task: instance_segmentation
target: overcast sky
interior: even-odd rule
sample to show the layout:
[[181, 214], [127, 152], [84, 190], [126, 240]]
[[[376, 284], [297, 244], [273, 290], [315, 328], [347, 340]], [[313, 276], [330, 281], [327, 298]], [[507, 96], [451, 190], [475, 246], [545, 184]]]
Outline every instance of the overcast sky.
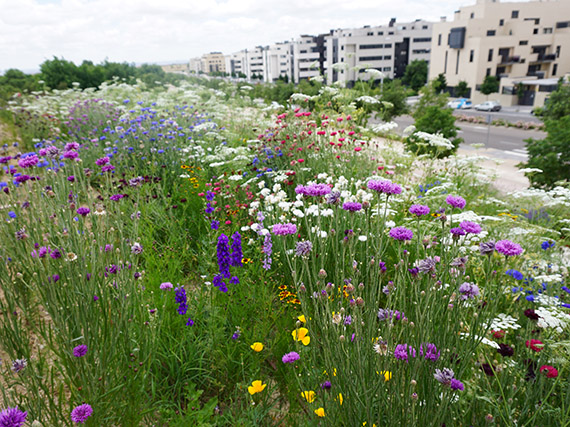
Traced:
[[401, 23], [419, 18], [436, 21], [441, 15], [450, 18], [459, 6], [474, 4], [475, 0], [210, 0], [0, 0], [0, 72], [13, 68], [30, 71], [37, 70], [42, 62], [55, 56], [79, 63], [85, 59], [98, 63], [106, 59], [118, 62], [156, 63], [181, 62], [211, 51], [221, 51], [226, 54], [246, 48], [288, 40], [301, 34], [319, 34], [334, 28], [346, 28], [386, 24], [392, 16]]

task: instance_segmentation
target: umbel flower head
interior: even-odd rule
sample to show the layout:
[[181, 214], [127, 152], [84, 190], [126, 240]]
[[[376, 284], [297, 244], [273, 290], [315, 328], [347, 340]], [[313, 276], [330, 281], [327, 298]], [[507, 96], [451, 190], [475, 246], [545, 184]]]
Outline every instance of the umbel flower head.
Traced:
[[257, 393], [261, 392], [266, 388], [267, 384], [262, 384], [262, 380], [256, 380], [252, 382], [252, 385], [248, 387], [248, 391], [250, 395], [253, 395]]

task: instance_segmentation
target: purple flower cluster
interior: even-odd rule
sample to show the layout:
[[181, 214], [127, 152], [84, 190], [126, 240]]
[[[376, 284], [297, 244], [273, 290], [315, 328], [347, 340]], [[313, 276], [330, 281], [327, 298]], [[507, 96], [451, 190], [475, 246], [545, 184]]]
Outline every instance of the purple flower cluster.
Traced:
[[263, 252], [264, 254], [263, 267], [265, 270], [269, 270], [271, 268], [272, 258], [271, 259], [272, 251], [272, 241], [271, 236], [269, 233], [264, 236]]
[[417, 217], [427, 215], [430, 213], [430, 209], [428, 206], [422, 205], [412, 205], [409, 209], [410, 213], [419, 216]]
[[318, 197], [325, 196], [331, 193], [331, 189], [329, 185], [325, 184], [311, 184], [307, 186], [299, 185], [295, 188], [295, 193], [310, 197]]
[[437, 348], [435, 344], [431, 343], [424, 343], [420, 345], [420, 356], [423, 356], [425, 360], [436, 361], [440, 358], [441, 353]]
[[361, 210], [362, 208], [362, 204], [358, 202], [345, 202], [342, 207], [344, 211], [356, 212]]
[[285, 363], [293, 363], [298, 360], [300, 359], [300, 355], [296, 352], [293, 351], [284, 355], [282, 358], [282, 362]]
[[36, 154], [32, 154], [26, 156], [19, 159], [18, 164], [19, 167], [24, 169], [27, 168], [32, 167], [38, 164], [39, 163], [39, 159]]
[[85, 345], [78, 345], [73, 349], [73, 353], [74, 357], [78, 358], [82, 357], [87, 353], [88, 347]]
[[380, 321], [385, 321], [393, 319], [398, 320], [404, 319], [405, 317], [404, 313], [397, 310], [386, 309], [380, 308], [378, 312], [378, 317]]
[[463, 209], [465, 207], [466, 203], [465, 199], [459, 196], [448, 195], [446, 199], [446, 203], [451, 206], [459, 209]]
[[495, 245], [495, 249], [500, 253], [506, 256], [513, 256], [522, 254], [523, 250], [520, 245], [509, 240], [499, 240]]
[[460, 228], [464, 230], [466, 233], [471, 234], [477, 234], [481, 233], [482, 229], [480, 225], [476, 223], [468, 221], [462, 221], [460, 224]]
[[121, 194], [117, 194], [110, 196], [110, 200], [114, 201], [118, 201], [125, 197], [125, 195]]
[[401, 194], [402, 190], [401, 186], [392, 182], [388, 180], [372, 180], [367, 183], [367, 187], [371, 190], [389, 195]]
[[283, 224], [277, 224], [273, 225], [272, 231], [274, 235], [292, 235], [296, 233], [297, 231], [297, 227], [295, 224], [289, 223], [285, 223]]
[[217, 248], [217, 258], [219, 269], [220, 274], [225, 278], [229, 278], [230, 276], [229, 268], [231, 264], [231, 261], [229, 245], [229, 240], [227, 236], [223, 233], [218, 237]]
[[413, 236], [413, 232], [410, 230], [404, 227], [396, 227], [391, 229], [389, 233], [390, 237], [391, 237], [396, 240], [403, 241], [411, 240]]
[[466, 233], [464, 229], [460, 227], [455, 227], [457, 228], [452, 228], [451, 227], [450, 232], [453, 236], [453, 237], [458, 238], [461, 236], [464, 236]]
[[494, 253], [495, 249], [495, 243], [493, 240], [486, 242], [481, 242], [479, 246], [479, 251], [481, 255], [491, 255]]
[[187, 297], [185, 289], [182, 287], [180, 287], [175, 289], [175, 300], [179, 305], [178, 309], [177, 310], [180, 315], [185, 315], [187, 311], [188, 306], [187, 305]]
[[434, 374], [434, 378], [439, 382], [445, 386], [449, 386], [453, 390], [464, 390], [464, 386], [462, 382], [454, 378], [454, 371], [448, 368], [444, 368], [443, 370], [437, 369]]
[[27, 413], [19, 410], [17, 406], [14, 408], [9, 408], [5, 409], [0, 412], [0, 426], [5, 427], [19, 427], [23, 426], [26, 421]]
[[74, 408], [71, 413], [71, 421], [78, 424], [82, 424], [92, 415], [93, 411], [92, 407], [88, 404], [83, 404]]
[[231, 247], [232, 251], [231, 256], [231, 266], [238, 267], [242, 266], [242, 262], [243, 256], [241, 235], [236, 231], [232, 236], [232, 243]]
[[104, 158], [100, 158], [95, 161], [95, 164], [99, 166], [103, 166], [109, 163], [110, 162], [110, 158], [108, 157], [102, 157]]
[[80, 215], [85, 217], [86, 216], [90, 213], [90, 209], [87, 207], [79, 207], [76, 212]]
[[416, 352], [415, 348], [410, 345], [406, 344], [398, 344], [395, 349], [394, 351], [394, 355], [396, 359], [401, 360], [408, 362], [409, 358], [415, 358], [416, 356]]
[[460, 296], [461, 300], [473, 299], [474, 298], [480, 294], [478, 286], [472, 283], [471, 283], [466, 282], [459, 286], [459, 291], [462, 295]]
[[312, 249], [312, 244], [310, 241], [304, 240], [303, 241], [297, 242], [295, 252], [296, 256], [301, 257], [307, 257], [310, 253]]

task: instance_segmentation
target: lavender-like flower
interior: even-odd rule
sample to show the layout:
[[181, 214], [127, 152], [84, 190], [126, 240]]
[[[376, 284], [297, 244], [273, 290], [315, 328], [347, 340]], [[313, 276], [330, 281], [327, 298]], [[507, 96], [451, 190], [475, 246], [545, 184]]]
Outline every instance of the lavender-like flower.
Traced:
[[144, 178], [140, 176], [132, 178], [131, 178], [128, 183], [130, 187], [138, 187], [144, 182]]
[[26, 421], [27, 413], [22, 411], [16, 406], [15, 408], [9, 408], [5, 409], [0, 412], [0, 427], [19, 427], [23, 426]]
[[230, 278], [229, 268], [231, 263], [229, 245], [229, 240], [227, 236], [223, 233], [218, 237], [217, 250], [217, 256], [219, 271], [223, 276], [225, 278]]
[[11, 369], [14, 373], [18, 373], [20, 372], [27, 367], [27, 360], [24, 358], [20, 359], [17, 359], [12, 362], [12, 366]]
[[277, 224], [273, 225], [272, 231], [274, 235], [292, 235], [296, 233], [297, 231], [297, 227], [295, 224], [289, 223], [285, 223], [283, 224]]
[[310, 253], [312, 249], [312, 244], [310, 241], [304, 240], [303, 241], [297, 242], [295, 252], [297, 257], [307, 257]]
[[410, 213], [419, 216], [417, 217], [430, 214], [430, 209], [428, 206], [422, 205], [412, 205], [409, 209]]
[[454, 373], [452, 369], [447, 368], [442, 369], [444, 370], [436, 369], [434, 374], [434, 378], [442, 384], [448, 386], [451, 384], [451, 380], [454, 379]]
[[462, 209], [465, 207], [466, 203], [465, 199], [459, 196], [448, 195], [446, 199], [446, 203], [453, 207], [460, 209]]
[[459, 288], [459, 292], [462, 294], [460, 298], [463, 300], [472, 299], [479, 295], [479, 290], [478, 286], [472, 283], [464, 282]]
[[500, 253], [506, 256], [513, 256], [522, 254], [523, 250], [520, 245], [509, 240], [499, 240], [495, 245], [495, 249]]
[[90, 213], [90, 209], [87, 207], [79, 207], [76, 212], [80, 215], [85, 217], [86, 216]]
[[413, 236], [413, 232], [410, 230], [404, 227], [395, 227], [390, 230], [389, 234], [393, 239], [401, 241], [406, 241], [411, 240]]
[[477, 234], [481, 233], [482, 229], [480, 225], [476, 223], [469, 221], [462, 221], [460, 224], [460, 228], [462, 228], [466, 233], [471, 234]]
[[141, 244], [136, 242], [131, 247], [131, 253], [136, 254], [140, 254], [143, 252], [143, 248]]
[[400, 185], [393, 183], [388, 180], [372, 180], [367, 183], [367, 187], [371, 190], [389, 195], [401, 194], [402, 190]]
[[263, 267], [265, 270], [269, 270], [271, 268], [272, 258], [271, 259], [272, 251], [272, 241], [271, 236], [269, 233], [264, 236], [263, 252], [264, 254]]
[[460, 238], [458, 237], [463, 236], [466, 234], [465, 230], [459, 227], [455, 228], [451, 228], [450, 231], [454, 238]]
[[424, 343], [420, 345], [420, 356], [423, 356], [425, 360], [436, 361], [438, 360], [441, 354], [441, 353], [437, 348], [435, 344], [431, 343]]
[[104, 158], [100, 158], [95, 161], [95, 164], [99, 166], [103, 166], [109, 163], [110, 162], [110, 158], [108, 157], [102, 157]]
[[408, 344], [400, 344], [398, 345], [397, 345], [394, 351], [394, 355], [396, 359], [401, 360], [408, 362], [409, 357], [411, 358], [415, 358], [416, 356], [416, 351], [412, 346], [408, 346]]
[[300, 355], [296, 352], [293, 351], [284, 355], [282, 358], [282, 362], [285, 363], [293, 363], [298, 360], [300, 359]]
[[432, 257], [427, 257], [427, 258], [420, 261], [419, 260], [418, 267], [418, 271], [422, 273], [431, 273], [435, 272], [436, 269], [437, 259]]
[[335, 205], [339, 203], [341, 195], [342, 194], [338, 191], [332, 191], [332, 192], [325, 196], [325, 201], [327, 204], [331, 204]]
[[241, 235], [236, 231], [232, 236], [232, 243], [231, 247], [232, 251], [230, 265], [236, 267], [241, 267], [242, 265], [243, 254], [242, 249], [242, 244]]
[[491, 255], [494, 253], [495, 249], [495, 243], [493, 240], [486, 242], [481, 242], [479, 246], [479, 250], [481, 255]]
[[217, 275], [215, 275], [212, 282], [215, 287], [216, 287], [222, 292], [226, 293], [228, 290], [228, 289], [223, 279], [222, 273]]
[[460, 380], [453, 378], [450, 382], [450, 388], [453, 390], [458, 390], [462, 391], [464, 390], [464, 386], [462, 382]]
[[187, 297], [185, 289], [182, 287], [180, 287], [175, 289], [175, 300], [179, 305], [179, 306], [177, 310], [180, 315], [182, 315], [186, 314], [187, 310]]
[[92, 415], [93, 411], [92, 407], [88, 404], [83, 404], [74, 408], [71, 413], [71, 420], [75, 423], [82, 424]]
[[342, 207], [343, 209], [344, 210], [352, 212], [356, 212], [361, 210], [362, 208], [362, 204], [358, 202], [345, 202]]
[[163, 290], [169, 290], [173, 289], [173, 284], [169, 282], [163, 282], [162, 284], [161, 282], [160, 289]]

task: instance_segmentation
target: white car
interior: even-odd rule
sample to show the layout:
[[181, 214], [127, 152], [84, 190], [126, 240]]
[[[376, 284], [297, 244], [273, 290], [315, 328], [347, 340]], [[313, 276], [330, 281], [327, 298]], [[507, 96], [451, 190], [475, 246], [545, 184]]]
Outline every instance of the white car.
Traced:
[[469, 109], [473, 106], [470, 100], [465, 98], [461, 98], [448, 102], [447, 107], [453, 109]]
[[495, 111], [500, 111], [502, 107], [501, 106], [499, 102], [495, 101], [487, 101], [483, 103], [477, 105], [476, 104], [474, 108], [479, 111], [490, 111], [488, 112]]

